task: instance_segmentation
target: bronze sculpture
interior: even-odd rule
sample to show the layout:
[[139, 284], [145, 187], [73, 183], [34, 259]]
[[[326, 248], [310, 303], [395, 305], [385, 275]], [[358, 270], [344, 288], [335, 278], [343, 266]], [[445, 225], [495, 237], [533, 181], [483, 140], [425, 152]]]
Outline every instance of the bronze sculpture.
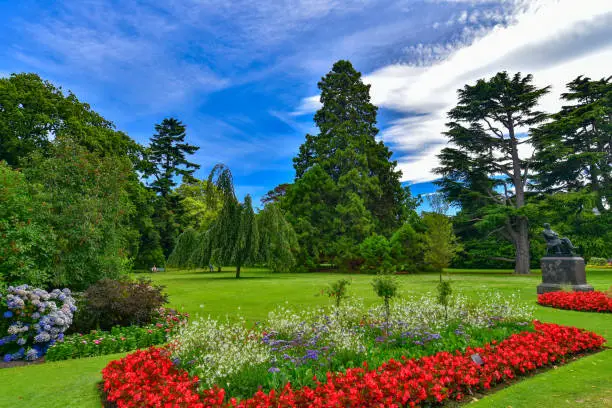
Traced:
[[545, 222], [544, 227], [543, 235], [546, 241], [547, 251], [545, 256], [566, 256], [570, 257], [575, 256], [574, 250], [576, 249], [568, 238], [560, 238], [559, 235], [550, 228], [550, 224], [546, 223]]

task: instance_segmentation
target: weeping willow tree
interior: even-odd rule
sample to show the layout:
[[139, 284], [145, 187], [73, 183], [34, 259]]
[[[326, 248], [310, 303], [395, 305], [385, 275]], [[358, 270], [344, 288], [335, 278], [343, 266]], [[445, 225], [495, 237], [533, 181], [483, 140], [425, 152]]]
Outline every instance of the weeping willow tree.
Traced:
[[275, 272], [289, 272], [296, 264], [296, 260], [295, 255], [299, 249], [297, 235], [291, 225], [284, 217], [277, 204], [269, 203], [264, 208], [257, 216], [257, 222], [260, 236], [258, 261], [259, 259]]
[[236, 269], [236, 278], [240, 277], [241, 267], [261, 262], [265, 264], [275, 271], [289, 271], [296, 265], [295, 253], [298, 249], [296, 233], [286, 220], [276, 204], [268, 204], [257, 216], [253, 210], [251, 197], [247, 195], [241, 204], [236, 197], [231, 172], [226, 166], [219, 164], [214, 167], [209, 176], [207, 186], [215, 191], [206, 194], [209, 208], [220, 208], [218, 215], [208, 229], [199, 233], [188, 229], [180, 237], [168, 261], [172, 266], [183, 267], [205, 267], [210, 264], [221, 265], [234, 265]]
[[221, 209], [217, 218], [213, 223], [203, 244], [208, 244], [210, 249], [210, 259], [218, 265], [236, 265], [236, 278], [240, 277], [241, 266], [255, 263], [257, 255], [259, 237], [255, 215], [253, 210], [251, 197], [247, 195], [243, 203], [239, 202], [235, 194], [232, 174], [228, 167], [222, 164], [218, 164], [212, 170], [208, 179], [207, 188], [216, 190], [218, 194], [206, 194], [211, 207], [218, 205], [217, 200], [221, 200]]
[[171, 267], [178, 267], [191, 269], [196, 266], [201, 266], [193, 262], [192, 257], [197, 246], [199, 235], [195, 229], [191, 228], [187, 228], [177, 239], [177, 242], [167, 261], [167, 265]]

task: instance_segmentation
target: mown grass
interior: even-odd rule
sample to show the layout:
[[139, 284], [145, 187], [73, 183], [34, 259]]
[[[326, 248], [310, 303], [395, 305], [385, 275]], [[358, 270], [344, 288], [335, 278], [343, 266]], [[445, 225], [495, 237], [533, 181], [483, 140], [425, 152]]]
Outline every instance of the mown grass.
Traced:
[[[232, 269], [219, 273], [196, 271], [170, 271], [145, 275], [165, 286], [170, 296], [170, 305], [193, 315], [210, 315], [218, 318], [242, 316], [250, 322], [265, 318], [268, 312], [280, 304], [286, 303], [295, 307], [306, 307], [329, 304], [329, 299], [320, 293], [326, 284], [347, 275], [322, 273], [300, 274], [274, 274], [262, 269], [248, 269], [243, 272], [243, 278], [236, 280], [233, 276]], [[566, 406], [597, 407], [612, 406], [612, 349], [602, 352], [527, 379], [473, 403], [474, 407], [561, 407]], [[114, 355], [0, 370], [0, 407], [100, 407], [96, 386], [100, 378], [100, 370], [110, 361], [122, 355]], [[474, 297], [486, 296], [492, 291], [499, 291], [506, 294], [517, 293], [524, 302], [535, 304], [536, 298], [535, 288], [541, 279], [539, 275], [515, 276], [509, 271], [490, 271], [450, 270], [449, 275], [452, 280], [453, 290]], [[600, 333], [612, 344], [612, 314], [601, 314], [566, 311], [536, 306], [536, 316], [538, 320], [580, 327]], [[402, 286], [402, 296], [415, 296], [434, 291], [440, 276], [436, 274], [399, 275]], [[367, 305], [377, 302], [370, 285], [371, 275], [349, 275], [352, 280], [351, 295], [362, 298]], [[612, 270], [588, 270], [588, 281], [598, 290], [607, 290], [612, 284]]]

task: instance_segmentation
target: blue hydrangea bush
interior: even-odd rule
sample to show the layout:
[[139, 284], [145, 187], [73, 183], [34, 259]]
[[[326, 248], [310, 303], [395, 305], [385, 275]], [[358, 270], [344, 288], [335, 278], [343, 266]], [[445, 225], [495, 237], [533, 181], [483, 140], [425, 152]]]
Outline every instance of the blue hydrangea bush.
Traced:
[[76, 310], [75, 301], [69, 289], [55, 289], [51, 292], [25, 285], [15, 286], [9, 286], [4, 293], [0, 293], [0, 308], [2, 315], [0, 322], [0, 357], [5, 362], [25, 359], [31, 361], [43, 356], [49, 347], [59, 340], [63, 339], [64, 333], [72, 323], [73, 315]]

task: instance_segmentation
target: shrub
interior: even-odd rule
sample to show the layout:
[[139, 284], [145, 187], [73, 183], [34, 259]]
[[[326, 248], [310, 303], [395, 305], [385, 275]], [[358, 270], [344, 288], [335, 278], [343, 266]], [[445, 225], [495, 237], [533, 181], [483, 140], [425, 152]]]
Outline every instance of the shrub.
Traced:
[[413, 227], [409, 224], [405, 222], [399, 229], [394, 232], [389, 241], [391, 249], [391, 256], [396, 266], [398, 272], [408, 272], [413, 273], [423, 267], [424, 235], [417, 233]]
[[155, 316], [155, 311], [168, 301], [167, 295], [163, 293], [163, 286], [154, 285], [150, 279], [141, 278], [135, 281], [129, 280], [118, 280], [104, 279], [89, 287], [84, 293], [79, 303], [82, 309], [77, 316], [73, 331], [88, 332], [93, 329], [109, 330], [115, 326], [145, 325], [150, 324]]
[[588, 264], [594, 266], [605, 266], [607, 265], [607, 261], [606, 258], [595, 257], [591, 257], [589, 260]]
[[440, 305], [444, 306], [445, 310], [445, 317], [447, 317], [448, 308], [451, 295], [452, 295], [452, 289], [450, 280], [443, 280], [440, 274], [440, 281], [437, 287], [437, 300]]
[[383, 236], [374, 234], [363, 241], [359, 248], [361, 256], [365, 261], [361, 267], [363, 271], [374, 272], [390, 272], [393, 268], [391, 256], [391, 249], [388, 240]]
[[0, 324], [1, 334], [7, 334], [0, 339], [0, 351], [5, 362], [23, 359], [34, 360], [44, 355], [49, 347], [57, 341], [62, 339], [66, 330], [72, 323], [73, 314], [76, 309], [70, 290], [66, 289], [61, 290], [57, 289], [50, 292], [37, 288], [30, 288], [27, 284], [15, 287], [9, 286], [4, 296], [0, 296], [0, 310], [4, 310]]
[[93, 330], [88, 334], [75, 334], [66, 336], [50, 347], [46, 355], [46, 360], [53, 361], [87, 357], [104, 355], [135, 350], [166, 343], [171, 336], [187, 323], [188, 314], [181, 314], [171, 309], [160, 308], [153, 324], [145, 326], [113, 327], [110, 332]]

